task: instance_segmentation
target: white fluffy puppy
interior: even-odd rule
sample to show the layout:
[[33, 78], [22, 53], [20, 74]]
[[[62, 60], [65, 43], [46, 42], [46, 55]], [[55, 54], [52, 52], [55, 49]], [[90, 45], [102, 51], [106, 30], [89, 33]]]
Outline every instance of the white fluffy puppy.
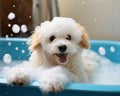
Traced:
[[[40, 86], [39, 86], [43, 91], [48, 92], [56, 92], [62, 90], [67, 83], [72, 82], [80, 82], [87, 83], [88, 81], [87, 75], [85, 69], [84, 64], [81, 57], [81, 54], [84, 48], [86, 49], [89, 48], [88, 36], [83, 26], [79, 25], [76, 21], [70, 18], [56, 17], [51, 21], [46, 21], [41, 24], [41, 25], [36, 27], [35, 30], [35, 31], [31, 37], [29, 44], [30, 45], [29, 48], [31, 52], [31, 56], [29, 60], [30, 64], [29, 66], [31, 66], [35, 68], [36, 70], [34, 76], [35, 74], [35, 79], [39, 81], [40, 82]], [[26, 76], [28, 75], [24, 74], [24, 71], [17, 72], [17, 74], [16, 73], [16, 71], [15, 71], [11, 74], [16, 74], [16, 75], [17, 76], [9, 80], [10, 82], [11, 83], [19, 85], [20, 82], [20, 85], [25, 83], [29, 81], [28, 77], [31, 75]], [[25, 71], [27, 71], [27, 66], [26, 69]], [[34, 73], [32, 70], [31, 73]], [[20, 77], [24, 77], [24, 81], [23, 78]], [[19, 75], [17, 75], [18, 74], [19, 72]]]

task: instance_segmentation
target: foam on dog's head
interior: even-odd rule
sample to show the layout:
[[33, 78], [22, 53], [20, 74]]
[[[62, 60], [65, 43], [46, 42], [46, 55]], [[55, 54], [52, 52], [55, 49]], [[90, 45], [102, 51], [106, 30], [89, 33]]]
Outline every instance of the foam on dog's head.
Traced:
[[51, 35], [51, 33], [54, 34], [58, 34], [59, 36], [65, 34], [72, 34], [73, 38], [77, 41], [80, 42], [82, 39], [82, 32], [78, 29], [78, 25], [76, 21], [71, 18], [56, 17], [50, 22], [51, 21], [46, 21], [41, 24], [41, 28], [40, 29], [41, 35], [43, 35], [47, 33], [49, 35]]

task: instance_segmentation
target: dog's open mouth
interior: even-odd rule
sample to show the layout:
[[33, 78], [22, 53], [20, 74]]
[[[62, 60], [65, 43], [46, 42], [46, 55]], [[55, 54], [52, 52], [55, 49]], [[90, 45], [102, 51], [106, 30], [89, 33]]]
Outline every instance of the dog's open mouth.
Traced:
[[67, 54], [56, 54], [57, 58], [58, 56], [58, 61], [62, 63], [65, 63], [67, 60]]

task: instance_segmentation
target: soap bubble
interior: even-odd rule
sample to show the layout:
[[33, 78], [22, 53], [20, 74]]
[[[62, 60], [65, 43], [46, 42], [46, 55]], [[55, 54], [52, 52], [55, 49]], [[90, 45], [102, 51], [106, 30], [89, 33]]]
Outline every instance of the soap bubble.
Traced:
[[16, 52], [19, 48], [17, 47], [15, 48]]
[[21, 50], [22, 53], [25, 53], [25, 50]]
[[11, 46], [11, 42], [8, 42], [8, 46]]
[[11, 27], [11, 24], [8, 24], [8, 27]]
[[106, 53], [106, 51], [104, 47], [99, 47], [99, 51], [98, 49], [100, 55], [105, 55]]
[[8, 64], [11, 63], [12, 59], [12, 56], [9, 54], [5, 54], [3, 57], [3, 59], [4, 63]]
[[15, 13], [11, 12], [10, 12], [8, 16], [9, 21], [10, 20], [13, 20], [16, 16], [15, 17]]
[[27, 30], [27, 25], [23, 25], [25, 24], [21, 25], [21, 29], [22, 33], [26, 33], [28, 29]]
[[110, 50], [111, 52], [115, 52], [115, 48], [112, 46], [111, 45]]
[[19, 33], [20, 32], [20, 28], [19, 25], [15, 24], [12, 26], [12, 31], [15, 33]]

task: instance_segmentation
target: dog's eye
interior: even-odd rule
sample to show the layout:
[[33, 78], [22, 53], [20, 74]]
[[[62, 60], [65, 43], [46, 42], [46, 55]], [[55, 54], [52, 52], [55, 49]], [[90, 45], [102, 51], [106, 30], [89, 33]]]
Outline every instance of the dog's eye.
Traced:
[[50, 39], [51, 43], [55, 38], [55, 36], [51, 36]]
[[72, 39], [70, 35], [67, 35], [66, 39], [69, 40], [71, 40]]

